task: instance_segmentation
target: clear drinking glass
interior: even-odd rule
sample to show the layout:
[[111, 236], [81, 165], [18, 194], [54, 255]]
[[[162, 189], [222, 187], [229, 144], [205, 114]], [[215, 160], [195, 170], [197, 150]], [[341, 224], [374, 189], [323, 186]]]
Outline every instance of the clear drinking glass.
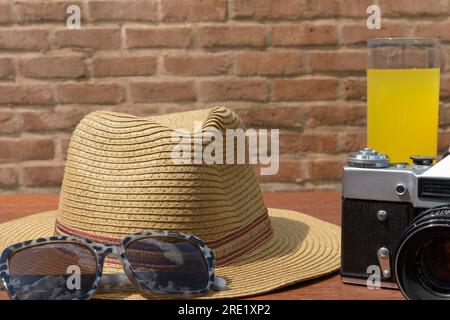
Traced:
[[368, 60], [367, 83], [368, 106], [367, 119], [368, 147], [388, 155], [392, 162], [407, 162], [411, 163], [410, 156], [419, 155], [436, 157], [437, 151], [439, 104], [440, 70], [439, 57], [440, 41], [435, 39], [409, 39], [388, 38], [384, 39], [374, 39], [368, 41]]

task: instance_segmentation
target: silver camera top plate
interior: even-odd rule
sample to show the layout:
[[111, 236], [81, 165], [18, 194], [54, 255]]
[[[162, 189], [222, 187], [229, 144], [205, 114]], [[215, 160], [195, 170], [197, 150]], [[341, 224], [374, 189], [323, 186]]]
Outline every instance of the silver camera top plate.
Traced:
[[[343, 182], [343, 188], [342, 192], [344, 198], [353, 199], [400, 202], [407, 202], [418, 208], [426, 208], [447, 203], [441, 199], [425, 198], [419, 198], [419, 178], [431, 176], [434, 179], [442, 179], [450, 181], [450, 157], [446, 158], [434, 166], [421, 165], [393, 164], [374, 166], [367, 165], [367, 161], [362, 165], [353, 163], [356, 155], [361, 155], [361, 152], [371, 155], [379, 165], [387, 158], [378, 153], [369, 149], [365, 149], [358, 153], [350, 155], [348, 165], [344, 167], [342, 176]], [[446, 172], [447, 176], [443, 175], [442, 172]]]

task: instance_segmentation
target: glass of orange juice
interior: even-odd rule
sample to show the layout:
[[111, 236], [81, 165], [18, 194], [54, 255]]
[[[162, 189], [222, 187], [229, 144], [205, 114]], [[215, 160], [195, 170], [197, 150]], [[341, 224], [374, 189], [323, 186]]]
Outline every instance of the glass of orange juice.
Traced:
[[410, 157], [418, 155], [437, 157], [440, 73], [439, 55], [440, 41], [435, 39], [409, 39], [387, 38], [368, 40], [367, 96], [368, 100], [367, 121], [368, 143], [369, 147], [389, 156], [392, 163], [405, 162], [411, 163]]

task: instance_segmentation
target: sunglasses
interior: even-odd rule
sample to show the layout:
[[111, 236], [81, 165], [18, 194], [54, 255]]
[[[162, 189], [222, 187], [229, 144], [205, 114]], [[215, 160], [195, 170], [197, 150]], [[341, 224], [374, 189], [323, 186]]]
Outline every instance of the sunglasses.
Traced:
[[[169, 231], [135, 233], [127, 236], [117, 245], [96, 243], [86, 238], [67, 236], [57, 236], [27, 241], [13, 245], [5, 249], [0, 258], [0, 280], [12, 300], [79, 300], [90, 299], [95, 293], [121, 291], [139, 291], [145, 295], [190, 296], [204, 294], [212, 290], [225, 290], [227, 281], [214, 275], [215, 258], [213, 253], [202, 240], [192, 235]], [[104, 261], [121, 264], [125, 273], [109, 274], [102, 275]], [[113, 256], [119, 259], [112, 259], [106, 256]]]

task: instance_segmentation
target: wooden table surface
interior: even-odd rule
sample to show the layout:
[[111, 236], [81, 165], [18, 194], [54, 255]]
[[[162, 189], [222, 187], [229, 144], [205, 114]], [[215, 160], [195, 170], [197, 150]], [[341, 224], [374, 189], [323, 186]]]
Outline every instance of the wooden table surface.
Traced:
[[[371, 290], [363, 286], [359, 286], [343, 284], [338, 273], [327, 277], [291, 286], [273, 293], [252, 298], [253, 299], [342, 299], [350, 300], [363, 299], [403, 299], [401, 293], [395, 290], [383, 289]], [[335, 192], [296, 192], [294, 193], [265, 193], [264, 195], [266, 206], [300, 211], [335, 224], [340, 224], [340, 194]], [[54, 195], [2, 195], [0, 198], [0, 223], [34, 213], [56, 209], [58, 204], [58, 197]], [[0, 295], [0, 299], [7, 299], [7, 295], [3, 291]]]

